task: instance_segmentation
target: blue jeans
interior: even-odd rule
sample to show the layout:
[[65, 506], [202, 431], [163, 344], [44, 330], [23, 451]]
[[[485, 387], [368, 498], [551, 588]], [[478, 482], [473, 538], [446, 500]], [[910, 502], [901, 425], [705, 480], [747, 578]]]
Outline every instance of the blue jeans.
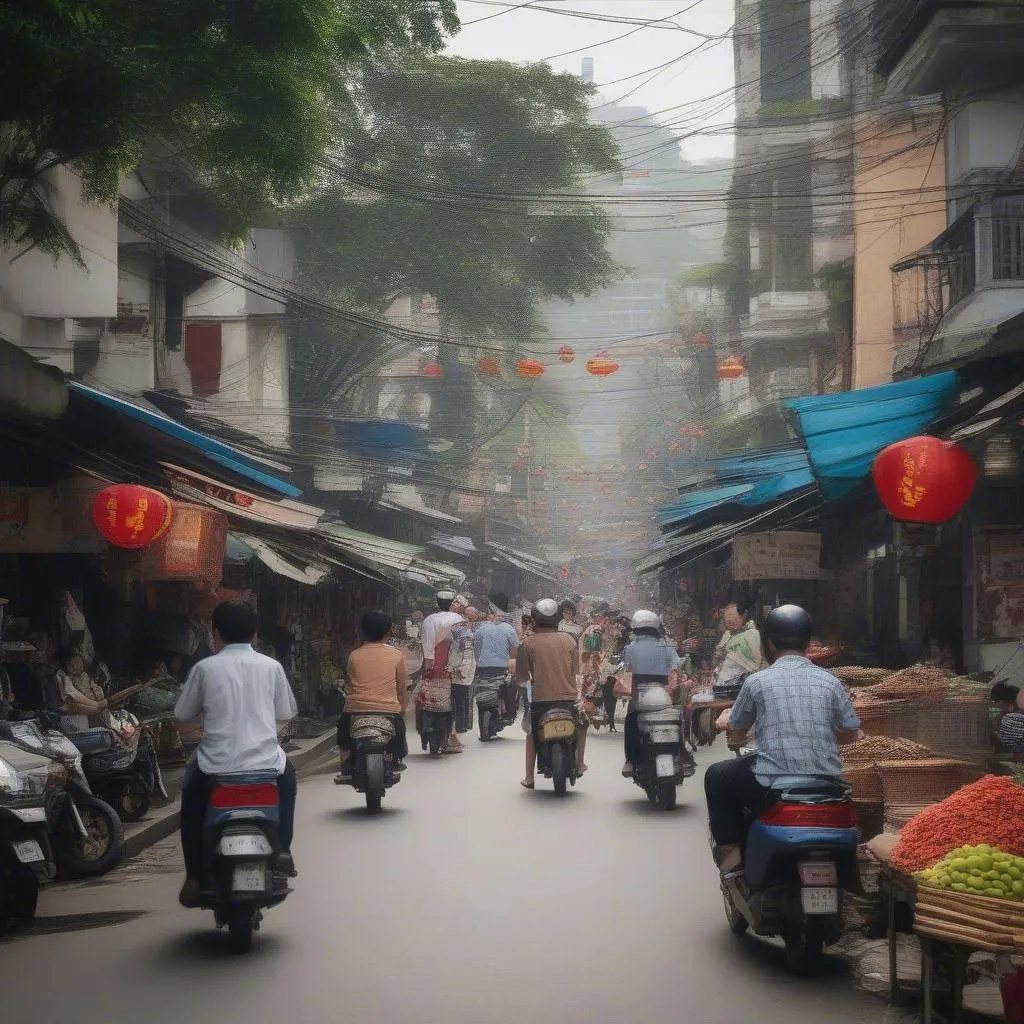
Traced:
[[[194, 759], [188, 766], [182, 781], [181, 798], [181, 842], [187, 877], [191, 879], [201, 879], [203, 867], [203, 830], [205, 814], [211, 787], [211, 778], [200, 771]], [[294, 767], [289, 759], [283, 773], [278, 778], [279, 839], [281, 851], [290, 851], [294, 830], [294, 818], [297, 794], [297, 781]]]

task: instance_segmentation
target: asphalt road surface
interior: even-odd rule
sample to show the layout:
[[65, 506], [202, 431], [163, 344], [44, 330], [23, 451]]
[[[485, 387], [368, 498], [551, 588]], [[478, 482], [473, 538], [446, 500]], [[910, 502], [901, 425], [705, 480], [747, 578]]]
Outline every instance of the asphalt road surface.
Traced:
[[548, 1020], [574, 1024], [866, 1022], [888, 1019], [883, 1003], [856, 990], [843, 962], [835, 960], [815, 979], [788, 975], [777, 948], [755, 939], [736, 940], [728, 931], [708, 847], [700, 778], [686, 782], [675, 812], [653, 810], [640, 790], [621, 778], [621, 734], [592, 736], [585, 779], [561, 801], [541, 779], [535, 792], [521, 790], [523, 735], [518, 724], [489, 746], [469, 737], [465, 753], [430, 762], [415, 750], [402, 782], [387, 793], [383, 815], [370, 819], [354, 790], [334, 786], [329, 775], [313, 775], [300, 785], [295, 854], [300, 873], [293, 896], [268, 915], [248, 957], [232, 957], [209, 912], [182, 910], [175, 901], [182, 874], [175, 836], [100, 881], [51, 887], [42, 894], [38, 921], [0, 944], [0, 1018], [5, 1022], [192, 1024], [480, 1024]]

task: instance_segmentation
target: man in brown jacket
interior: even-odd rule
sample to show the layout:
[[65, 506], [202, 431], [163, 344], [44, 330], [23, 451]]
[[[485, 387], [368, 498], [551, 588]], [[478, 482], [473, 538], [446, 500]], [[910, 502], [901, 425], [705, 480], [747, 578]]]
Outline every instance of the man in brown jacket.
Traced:
[[524, 638], [517, 651], [515, 679], [521, 683], [532, 682], [532, 698], [530, 706], [531, 728], [527, 733], [526, 754], [526, 775], [521, 784], [524, 788], [533, 789], [536, 758], [536, 733], [540, 720], [547, 711], [557, 707], [573, 710], [580, 698], [579, 687], [579, 655], [577, 643], [572, 635], [558, 630], [561, 614], [557, 603], [550, 599], [543, 599], [533, 604], [532, 613], [535, 631]]

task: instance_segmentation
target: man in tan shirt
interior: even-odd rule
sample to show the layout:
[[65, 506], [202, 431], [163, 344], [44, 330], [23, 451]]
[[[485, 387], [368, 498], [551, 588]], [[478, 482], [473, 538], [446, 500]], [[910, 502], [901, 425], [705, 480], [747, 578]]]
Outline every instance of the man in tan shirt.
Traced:
[[407, 687], [408, 677], [404, 652], [388, 645], [393, 623], [384, 612], [375, 611], [364, 614], [361, 625], [365, 643], [349, 655], [347, 670], [348, 692], [344, 709], [338, 722], [337, 740], [340, 751], [340, 772], [335, 781], [339, 783], [350, 782], [352, 777], [351, 756], [352, 752], [351, 721], [353, 714], [386, 714], [394, 720], [396, 735], [388, 751], [399, 759], [399, 770], [404, 768], [404, 759], [408, 753], [404, 715], [408, 699]]
[[557, 603], [550, 599], [542, 599], [533, 606], [532, 616], [535, 627], [534, 632], [526, 636], [517, 650], [515, 676], [519, 683], [532, 682], [531, 727], [527, 734], [526, 753], [526, 775], [521, 784], [528, 789], [533, 789], [536, 758], [536, 731], [541, 719], [546, 712], [558, 706], [573, 710], [580, 699], [579, 682], [579, 654], [577, 642], [572, 635], [558, 630], [560, 612]]

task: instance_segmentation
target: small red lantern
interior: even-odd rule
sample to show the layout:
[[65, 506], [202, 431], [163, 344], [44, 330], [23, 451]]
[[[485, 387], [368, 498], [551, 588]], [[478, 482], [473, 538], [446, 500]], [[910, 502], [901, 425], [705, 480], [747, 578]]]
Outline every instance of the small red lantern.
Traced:
[[693, 339], [694, 347], [699, 350], [703, 350], [708, 348], [710, 344], [710, 340], [706, 334], [702, 332], [698, 332]]
[[494, 357], [483, 357], [477, 361], [477, 369], [481, 374], [493, 376], [501, 376], [501, 371], [500, 364], [498, 359]]
[[679, 441], [671, 441], [668, 447], [670, 452], [676, 453], [680, 451], [682, 446]]
[[705, 434], [705, 430], [700, 424], [693, 422], [683, 424], [680, 428], [680, 432], [683, 436], [700, 439], [704, 438]]
[[440, 363], [432, 361], [424, 365], [421, 371], [422, 376], [426, 377], [435, 378], [443, 377], [444, 371]]
[[526, 460], [521, 458], [517, 458], [511, 462], [511, 469], [514, 471], [521, 471], [526, 469], [527, 465]]
[[516, 372], [518, 376], [526, 378], [538, 378], [544, 375], [545, 371], [544, 364], [539, 361], [523, 359], [518, 361], [516, 365]]
[[546, 475], [546, 471], [543, 467], [538, 467], [534, 472], [534, 476], [538, 478], [544, 478]]
[[871, 469], [876, 489], [886, 508], [894, 518], [901, 521], [932, 524], [943, 523], [954, 517], [966, 504], [972, 493], [979, 471], [976, 462], [962, 447], [930, 436], [917, 436], [891, 445], [878, 454]]
[[569, 364], [573, 362], [575, 357], [575, 352], [571, 345], [562, 345], [559, 350], [558, 353], [560, 361], [565, 364]]
[[733, 356], [726, 359], [719, 363], [717, 375], [720, 380], [728, 380], [739, 379], [745, 375], [745, 367], [741, 358]]
[[605, 485], [601, 487], [601, 493], [605, 496], [610, 496], [612, 493], [612, 489], [609, 485]]
[[566, 566], [562, 566], [560, 570], [560, 576], [563, 581], [569, 581], [571, 577], [570, 569]]
[[655, 447], [647, 450], [646, 454], [648, 458], [653, 459], [658, 457], [658, 451]]
[[169, 498], [158, 491], [142, 486], [127, 484], [120, 484], [105, 488], [96, 495], [93, 507], [93, 521], [99, 532], [114, 546], [129, 549], [143, 549], [160, 538], [170, 527], [173, 517], [173, 505]]
[[586, 365], [587, 372], [596, 376], [607, 376], [615, 373], [619, 370], [620, 366], [605, 352], [589, 360]]
[[520, 457], [525, 458], [530, 454], [530, 446], [524, 443], [517, 446], [517, 453]]

